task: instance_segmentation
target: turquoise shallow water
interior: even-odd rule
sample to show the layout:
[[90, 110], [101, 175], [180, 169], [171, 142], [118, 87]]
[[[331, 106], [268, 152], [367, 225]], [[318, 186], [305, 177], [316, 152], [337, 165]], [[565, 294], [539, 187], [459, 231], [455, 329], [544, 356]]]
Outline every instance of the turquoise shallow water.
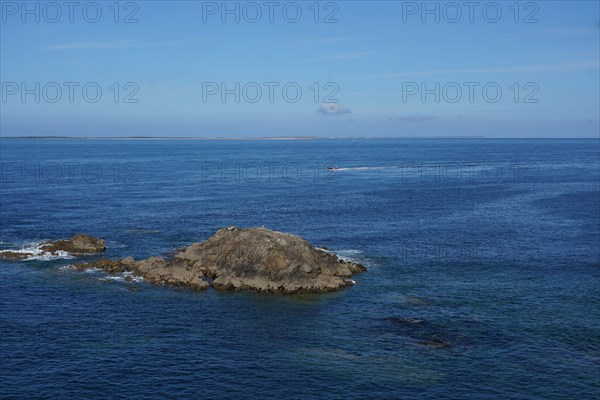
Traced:
[[[600, 392], [600, 144], [598, 140], [354, 140], [268, 141], [73, 141], [1, 140], [0, 248], [13, 249], [84, 232], [107, 239], [109, 257], [165, 255], [174, 249], [207, 238], [223, 225], [264, 226], [301, 235], [313, 243], [364, 263], [370, 271], [355, 276], [356, 286], [332, 294], [278, 297], [244, 293], [198, 292], [110, 280], [98, 273], [78, 273], [63, 267], [77, 260], [65, 259], [2, 262], [0, 270], [0, 396], [8, 398], [264, 398], [577, 399], [596, 399]], [[442, 348], [423, 345], [437, 338], [448, 345]], [[339, 165], [340, 171], [327, 172], [327, 165]]]

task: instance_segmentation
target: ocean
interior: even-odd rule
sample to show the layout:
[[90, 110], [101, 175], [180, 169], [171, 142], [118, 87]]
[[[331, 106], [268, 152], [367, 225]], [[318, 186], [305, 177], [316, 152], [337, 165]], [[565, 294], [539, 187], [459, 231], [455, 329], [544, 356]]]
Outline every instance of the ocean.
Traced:
[[[35, 248], [39, 242], [85, 233], [106, 239], [107, 251], [102, 256], [39, 258], [18, 262], [0, 262], [0, 397], [10, 399], [202, 398], [245, 399], [596, 399], [600, 394], [600, 140], [487, 139], [257, 140], [0, 140], [0, 145], [0, 250]], [[333, 293], [283, 296], [209, 290], [199, 292], [110, 278], [99, 272], [77, 272], [68, 267], [75, 262], [100, 258], [166, 256], [173, 250], [210, 237], [219, 228], [232, 225], [244, 227], [261, 226], [300, 235], [316, 246], [325, 246], [338, 255], [363, 263], [370, 270], [354, 276], [355, 286]]]

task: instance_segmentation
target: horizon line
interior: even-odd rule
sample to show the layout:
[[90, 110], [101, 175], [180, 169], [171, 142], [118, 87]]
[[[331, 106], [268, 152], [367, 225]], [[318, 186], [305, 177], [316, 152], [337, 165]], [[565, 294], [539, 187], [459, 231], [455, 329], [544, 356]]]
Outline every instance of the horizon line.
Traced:
[[384, 136], [376, 137], [354, 136], [339, 136], [335, 137], [321, 136], [287, 136], [243, 137], [212, 137], [190, 136], [83, 136], [67, 136], [45, 135], [36, 135], [0, 136], [0, 140], [105, 140], [191, 140], [224, 141], [229, 140], [233, 141], [288, 140], [364, 140], [415, 139], [420, 139], [424, 140], [431, 139], [494, 139], [526, 140], [533, 139], [553, 139], [557, 140], [582, 139], [599, 140], [600, 137], [499, 137], [479, 135], [432, 136]]

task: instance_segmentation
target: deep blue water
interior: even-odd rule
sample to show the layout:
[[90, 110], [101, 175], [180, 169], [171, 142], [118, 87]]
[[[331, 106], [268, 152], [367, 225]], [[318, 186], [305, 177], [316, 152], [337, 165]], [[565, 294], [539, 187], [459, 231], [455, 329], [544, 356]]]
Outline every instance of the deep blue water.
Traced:
[[[264, 226], [301, 235], [311, 242], [366, 264], [370, 271], [355, 276], [356, 286], [330, 295], [276, 296], [208, 291], [201, 292], [108, 280], [101, 274], [75, 272], [63, 267], [77, 260], [64, 259], [2, 262], [0, 270], [0, 396], [5, 398], [90, 399], [123, 398], [342, 399], [592, 399], [600, 396], [600, 141], [594, 140], [453, 140], [184, 141], [73, 141], [1, 140], [0, 248], [18, 248], [40, 240], [65, 238], [80, 232], [106, 238], [109, 257], [167, 255], [172, 249], [206, 239], [222, 226]], [[438, 337], [449, 344], [446, 348], [431, 348], [421, 343]], [[329, 173], [324, 167], [335, 164], [342, 169]]]

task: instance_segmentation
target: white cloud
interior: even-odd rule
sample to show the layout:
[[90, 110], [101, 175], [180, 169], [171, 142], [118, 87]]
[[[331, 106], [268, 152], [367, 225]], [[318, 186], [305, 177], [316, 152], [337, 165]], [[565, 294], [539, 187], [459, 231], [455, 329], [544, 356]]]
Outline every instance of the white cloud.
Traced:
[[316, 112], [321, 114], [324, 115], [332, 115], [351, 114], [352, 112], [350, 109], [340, 104], [332, 103], [325, 103], [320, 105]]

